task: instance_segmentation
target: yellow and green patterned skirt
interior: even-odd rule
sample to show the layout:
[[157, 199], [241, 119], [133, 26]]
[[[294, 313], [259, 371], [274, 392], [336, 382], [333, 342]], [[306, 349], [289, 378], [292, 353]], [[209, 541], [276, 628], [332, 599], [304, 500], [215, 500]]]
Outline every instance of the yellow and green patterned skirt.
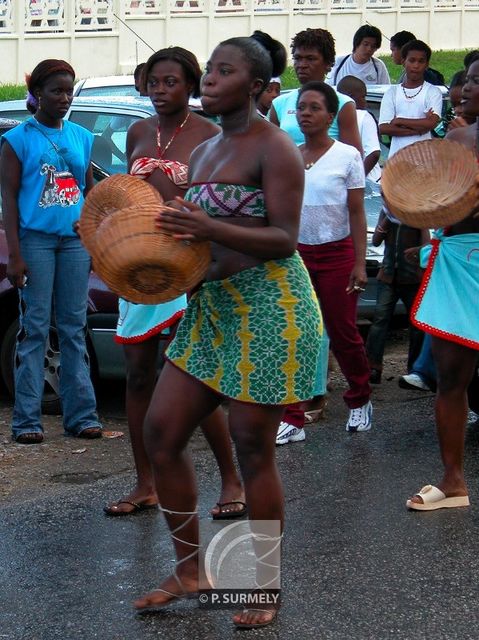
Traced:
[[175, 337], [165, 354], [171, 362], [221, 395], [240, 401], [264, 404], [288, 404], [311, 398], [314, 394], [323, 328], [320, 310], [308, 273], [299, 255], [295, 253], [291, 258], [265, 262], [260, 265], [241, 271], [226, 279], [205, 282], [190, 300], [185, 314], [180, 323]]

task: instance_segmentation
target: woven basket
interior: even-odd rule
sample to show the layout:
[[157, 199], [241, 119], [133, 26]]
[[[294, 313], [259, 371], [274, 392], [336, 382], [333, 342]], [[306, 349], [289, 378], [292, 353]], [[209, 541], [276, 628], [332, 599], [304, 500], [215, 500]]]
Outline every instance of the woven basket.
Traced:
[[154, 217], [158, 212], [158, 204], [151, 205], [143, 203], [121, 209], [104, 218], [95, 235], [95, 250], [93, 254], [93, 268], [113, 292], [132, 302], [147, 304], [156, 304], [171, 300], [195, 287], [203, 278], [210, 262], [210, 246], [208, 242], [198, 242], [188, 243], [175, 239], [155, 227]]
[[96, 233], [99, 226], [104, 219], [115, 211], [141, 203], [147, 205], [156, 206], [157, 210], [163, 201], [162, 197], [155, 188], [140, 178], [126, 174], [116, 174], [96, 184], [88, 195], [85, 201], [79, 223], [79, 234], [85, 247], [93, 257], [96, 252]]
[[476, 177], [478, 173], [477, 161], [473, 152], [460, 143], [448, 140], [432, 139], [415, 143], [400, 150], [387, 162], [382, 172], [381, 183], [383, 194], [388, 208], [401, 222], [416, 228], [437, 228], [454, 224], [466, 218], [477, 203]]

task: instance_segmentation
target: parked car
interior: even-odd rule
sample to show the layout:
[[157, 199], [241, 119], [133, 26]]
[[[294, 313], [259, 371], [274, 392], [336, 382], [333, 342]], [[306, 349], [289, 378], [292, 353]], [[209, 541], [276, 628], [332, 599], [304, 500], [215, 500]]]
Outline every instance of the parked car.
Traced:
[[[113, 173], [126, 172], [126, 135], [128, 127], [136, 120], [148, 117], [155, 112], [148, 98], [131, 97], [133, 98], [84, 99], [80, 98], [74, 100], [66, 118], [88, 128], [95, 136], [92, 155], [92, 162], [95, 181], [101, 180]], [[87, 316], [88, 332], [87, 343], [91, 361], [92, 374], [94, 378], [121, 378], [126, 375], [122, 348], [112, 340], [115, 333], [118, 311], [117, 296], [110, 292], [98, 276], [92, 272], [90, 277]], [[6, 268], [8, 252], [0, 214], [0, 301], [2, 312], [0, 316], [0, 370], [1, 378], [9, 392], [13, 393], [13, 371], [15, 339], [18, 328], [18, 299], [17, 290], [11, 286], [6, 277]], [[42, 405], [44, 413], [57, 413], [61, 410], [58, 391], [59, 349], [56, 328], [51, 324], [45, 356], [45, 387]], [[26, 113], [25, 102], [11, 100], [10, 103], [0, 103], [0, 114], [16, 113], [21, 102]], [[0, 119], [0, 134], [19, 123], [11, 120], [2, 128], [1, 123], [6, 121]]]
[[[79, 80], [75, 85], [73, 94], [75, 98], [79, 96], [86, 97], [114, 96], [123, 97], [138, 96], [133, 75], [114, 75], [116, 76], [94, 77]], [[190, 98], [189, 105], [197, 111], [202, 109], [200, 98]]]
[[13, 119], [20, 122], [26, 119], [31, 116], [26, 107], [26, 102], [23, 98], [23, 100], [12, 100], [0, 102], [0, 118], [7, 119]]
[[[92, 161], [95, 180], [99, 181], [114, 173], [125, 173], [127, 169], [126, 158], [126, 139], [128, 128], [134, 121], [154, 115], [154, 109], [148, 97], [140, 97], [135, 91], [125, 96], [127, 87], [133, 87], [133, 76], [120, 76], [125, 82], [122, 95], [105, 93], [105, 79], [100, 79], [103, 84], [92, 79], [76, 85], [75, 92], [79, 95], [74, 98], [66, 118], [89, 129], [95, 135], [92, 154]], [[88, 325], [87, 343], [91, 360], [93, 378], [122, 378], [125, 374], [122, 348], [113, 341], [117, 319], [117, 299], [95, 273], [91, 273], [90, 280], [87, 321]], [[7, 249], [0, 213], [0, 299], [2, 311], [0, 318], [0, 376], [9, 391], [13, 394], [13, 368], [15, 341], [18, 325], [18, 294], [6, 278]], [[51, 325], [45, 357], [45, 388], [42, 406], [46, 413], [57, 413], [60, 409], [58, 389], [59, 349], [55, 326]], [[366, 261], [369, 282], [359, 301], [358, 314], [360, 322], [368, 321], [373, 317], [376, 300], [376, 275], [382, 259], [382, 247], [376, 248], [368, 241]], [[0, 134], [30, 115], [23, 100], [0, 102]], [[365, 201], [370, 237], [381, 208], [380, 187], [374, 183], [367, 183]], [[378, 103], [384, 92], [375, 90], [368, 94], [368, 101]], [[197, 100], [189, 104], [194, 110], [201, 113]], [[2, 119], [11, 119], [2, 129]], [[92, 92], [98, 91], [103, 95], [92, 96]], [[110, 88], [120, 86], [112, 84]]]
[[134, 79], [134, 75], [114, 75], [116, 76], [96, 77], [92, 77], [80, 80], [75, 84], [74, 91], [74, 96], [90, 97], [107, 96], [139, 96], [135, 88]]

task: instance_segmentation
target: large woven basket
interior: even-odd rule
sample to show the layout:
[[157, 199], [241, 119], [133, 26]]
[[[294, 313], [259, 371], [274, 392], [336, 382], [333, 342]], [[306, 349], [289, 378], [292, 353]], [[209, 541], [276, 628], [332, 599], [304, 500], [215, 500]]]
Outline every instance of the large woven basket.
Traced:
[[83, 243], [92, 257], [94, 269], [112, 291], [129, 301], [146, 304], [157, 304], [171, 300], [195, 287], [203, 278], [210, 262], [210, 246], [208, 242], [186, 243], [176, 239], [155, 227], [155, 218], [163, 203], [161, 196], [152, 186], [136, 177], [117, 174], [97, 184], [87, 196], [80, 220], [79, 232]]
[[402, 149], [386, 162], [381, 179], [382, 190], [388, 209], [402, 222], [415, 228], [437, 228], [451, 225], [465, 219], [477, 203], [476, 177], [478, 173], [477, 161], [473, 152], [460, 143], [448, 140], [432, 139], [415, 143]]
[[93, 267], [111, 290], [129, 301], [146, 304], [155, 304], [171, 300], [190, 290], [202, 280], [210, 262], [210, 248], [207, 242], [186, 243], [175, 239], [155, 227], [154, 215], [159, 211], [156, 205], [137, 204], [120, 210], [105, 218], [99, 227], [95, 237], [96, 247], [93, 257]]
[[79, 234], [87, 250], [93, 255], [96, 249], [96, 233], [99, 226], [104, 219], [112, 213], [120, 209], [140, 204], [150, 205], [159, 207], [164, 200], [155, 188], [140, 178], [126, 174], [115, 174], [95, 185], [88, 195], [85, 201], [79, 223]]

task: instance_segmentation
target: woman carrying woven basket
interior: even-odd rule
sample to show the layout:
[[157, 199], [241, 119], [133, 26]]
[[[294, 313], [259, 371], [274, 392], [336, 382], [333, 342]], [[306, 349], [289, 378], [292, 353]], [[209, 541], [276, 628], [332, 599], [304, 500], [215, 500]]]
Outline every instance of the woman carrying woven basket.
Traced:
[[296, 250], [304, 176], [300, 154], [284, 132], [257, 115], [256, 99], [273, 77], [285, 69], [274, 64], [280, 45], [269, 38], [267, 49], [252, 38], [233, 38], [220, 44], [210, 56], [202, 82], [202, 105], [209, 114], [221, 116], [222, 133], [199, 146], [191, 157], [189, 187], [180, 211], [165, 207], [158, 216], [158, 227], [187, 242], [211, 241], [213, 258], [204, 283], [192, 297], [167, 354], [167, 362], [159, 378], [145, 422], [145, 439], [155, 470], [157, 494], [172, 535], [177, 561], [175, 572], [155, 590], [134, 603], [138, 609], [157, 608], [197, 593], [199, 585], [197, 493], [191, 462], [185, 448], [197, 424], [227, 397], [229, 401], [229, 423], [242, 473], [256, 554], [257, 595], [268, 602], [236, 614], [233, 620], [236, 627], [253, 628], [270, 624], [277, 614], [278, 602], [270, 599], [269, 589], [277, 584], [279, 576], [279, 551], [283, 518], [283, 495], [275, 460], [275, 437], [285, 404], [312, 398], [322, 328], [320, 312], [308, 274]]
[[[467, 389], [474, 375], [479, 355], [479, 326], [477, 310], [477, 301], [479, 294], [479, 227], [478, 206], [470, 215], [460, 222], [436, 232], [422, 285], [413, 312], [413, 322], [421, 329], [432, 334], [432, 349], [437, 371], [437, 390], [435, 412], [438, 435], [444, 469], [444, 476], [437, 486], [427, 485], [407, 501], [407, 507], [416, 510], [431, 510], [447, 507], [469, 506], [468, 492], [464, 476], [464, 444], [468, 410]], [[463, 91], [463, 107], [465, 115], [479, 118], [479, 60], [469, 66]], [[479, 119], [475, 124], [456, 129], [447, 134], [447, 138], [461, 143], [479, 155]]]
[[[139, 120], [129, 128], [127, 140], [128, 171], [153, 185], [166, 201], [183, 194], [187, 187], [188, 162], [190, 154], [197, 145], [218, 134], [220, 130], [218, 126], [189, 110], [188, 102], [190, 95], [198, 95], [201, 71], [196, 58], [192, 53], [180, 47], [172, 47], [155, 52], [145, 64], [142, 74], [143, 89], [151, 99], [158, 115]], [[121, 299], [116, 340], [123, 344], [127, 367], [126, 407], [138, 482], [129, 494], [104, 509], [109, 516], [123, 516], [150, 508], [156, 508], [157, 500], [151, 466], [146, 453], [143, 437], [143, 423], [156, 381], [157, 362], [161, 337], [173, 330], [186, 307], [186, 295], [167, 303], [156, 305], [133, 304]], [[213, 518], [222, 519], [243, 516], [246, 510], [242, 486], [233, 462], [231, 446], [223, 409], [219, 406], [202, 424], [203, 431], [217, 459], [222, 479], [222, 492], [218, 503], [211, 511]], [[171, 415], [176, 410], [171, 402]]]

